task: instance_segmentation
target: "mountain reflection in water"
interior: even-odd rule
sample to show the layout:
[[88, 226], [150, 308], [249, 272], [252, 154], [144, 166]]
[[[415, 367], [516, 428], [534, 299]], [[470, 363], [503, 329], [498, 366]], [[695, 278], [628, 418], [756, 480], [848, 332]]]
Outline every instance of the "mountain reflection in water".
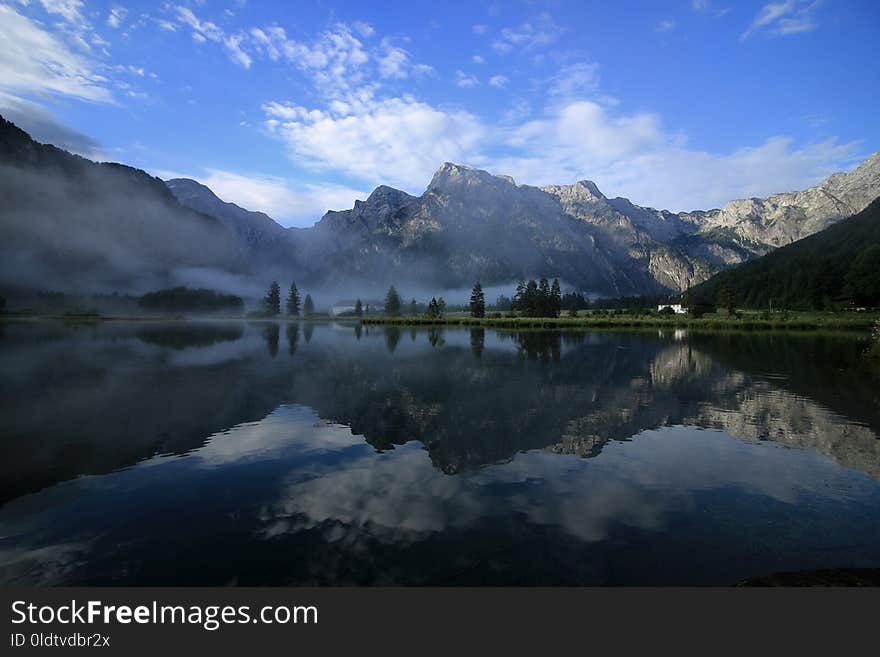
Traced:
[[7, 322], [0, 333], [0, 437], [3, 449], [0, 525], [0, 583], [23, 584], [723, 584], [779, 570], [880, 566], [880, 380], [862, 357], [864, 339], [820, 334], [715, 334], [466, 330], [261, 322], [100, 323], [95, 326]]

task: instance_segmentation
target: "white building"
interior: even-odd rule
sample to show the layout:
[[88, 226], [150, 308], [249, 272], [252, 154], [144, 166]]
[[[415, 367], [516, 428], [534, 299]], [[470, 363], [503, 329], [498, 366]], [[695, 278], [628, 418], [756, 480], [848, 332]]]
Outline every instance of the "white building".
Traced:
[[355, 309], [355, 305], [335, 305], [330, 308], [329, 312], [330, 316], [337, 316], [344, 313], [353, 313]]
[[658, 312], [663, 310], [666, 308], [671, 308], [675, 314], [686, 314], [688, 309], [680, 304], [662, 304], [657, 307]]

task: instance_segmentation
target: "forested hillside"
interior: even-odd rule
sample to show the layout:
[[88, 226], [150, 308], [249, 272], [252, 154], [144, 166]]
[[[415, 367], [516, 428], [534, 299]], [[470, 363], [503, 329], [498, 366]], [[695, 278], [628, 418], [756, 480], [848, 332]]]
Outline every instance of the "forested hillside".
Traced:
[[857, 306], [880, 306], [880, 198], [861, 212], [822, 231], [764, 256], [721, 272], [690, 291], [695, 300], [717, 302], [732, 292], [738, 306], [750, 308], [768, 308], [771, 304], [775, 308], [804, 309], [826, 309], [853, 304]]

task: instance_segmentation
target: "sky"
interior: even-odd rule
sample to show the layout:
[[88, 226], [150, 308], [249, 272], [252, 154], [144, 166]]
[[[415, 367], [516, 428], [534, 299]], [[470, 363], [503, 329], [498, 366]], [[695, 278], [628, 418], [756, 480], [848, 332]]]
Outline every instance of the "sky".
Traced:
[[328, 209], [347, 209], [381, 183], [420, 195], [441, 163], [449, 161], [515, 177], [517, 184], [546, 185], [592, 179], [607, 196], [626, 196], [636, 203], [676, 211], [718, 207], [732, 199], [806, 188], [836, 171], [848, 170], [880, 148], [880, 39], [880, 1], [809, 0], [529, 1], [407, 2], [208, 0], [157, 2], [66, 0], [0, 0], [0, 113], [42, 140], [94, 159], [124, 162], [164, 178], [188, 176], [210, 186], [222, 199], [265, 212], [286, 226], [310, 226]]

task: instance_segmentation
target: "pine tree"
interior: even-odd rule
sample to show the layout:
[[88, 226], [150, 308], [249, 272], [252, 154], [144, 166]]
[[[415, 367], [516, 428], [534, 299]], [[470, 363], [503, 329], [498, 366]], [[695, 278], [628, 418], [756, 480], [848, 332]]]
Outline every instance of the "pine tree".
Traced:
[[446, 311], [446, 303], [442, 295], [437, 301], [438, 317], [442, 317]]
[[480, 282], [479, 281], [474, 285], [470, 299], [470, 312], [472, 317], [481, 318], [485, 316], [485, 299], [483, 290]]
[[314, 304], [310, 294], [307, 294], [304, 301], [303, 306], [303, 312], [304, 316], [308, 317], [314, 314]]
[[525, 313], [526, 309], [525, 300], [527, 289], [524, 279], [520, 279], [517, 284], [514, 296], [512, 301], [511, 310]]
[[277, 282], [273, 280], [264, 299], [264, 305], [267, 313], [271, 315], [278, 315], [280, 312], [280, 288]]
[[439, 305], [437, 299], [433, 296], [430, 302], [426, 311], [426, 316], [431, 319], [437, 319], [440, 315]]
[[551, 295], [549, 282], [546, 278], [542, 277], [539, 283], [538, 312], [537, 316], [542, 317], [547, 317], [551, 315]]
[[533, 279], [530, 279], [527, 285], [523, 297], [523, 306], [522, 310], [525, 315], [529, 317], [535, 317], [539, 316], [539, 291], [537, 282]]
[[363, 308], [361, 300], [358, 298], [355, 303], [354, 312], [357, 317], [362, 317], [363, 315]]
[[297, 287], [294, 281], [292, 282], [290, 287], [286, 305], [286, 311], [289, 316], [298, 316], [300, 312], [300, 299]]
[[393, 317], [399, 316], [401, 311], [401, 300], [399, 295], [393, 285], [389, 289], [385, 301], [385, 315]]
[[726, 309], [730, 317], [734, 314], [737, 301], [737, 296], [736, 292], [733, 288], [725, 286], [720, 290], [719, 299], [720, 305]]
[[409, 311], [411, 316], [416, 316], [418, 313], [418, 306], [415, 298], [413, 298], [410, 303], [410, 307]]
[[561, 300], [562, 302], [561, 290], [558, 278], [554, 278], [551, 288], [550, 295], [550, 309], [552, 317], [559, 317], [561, 312]]

